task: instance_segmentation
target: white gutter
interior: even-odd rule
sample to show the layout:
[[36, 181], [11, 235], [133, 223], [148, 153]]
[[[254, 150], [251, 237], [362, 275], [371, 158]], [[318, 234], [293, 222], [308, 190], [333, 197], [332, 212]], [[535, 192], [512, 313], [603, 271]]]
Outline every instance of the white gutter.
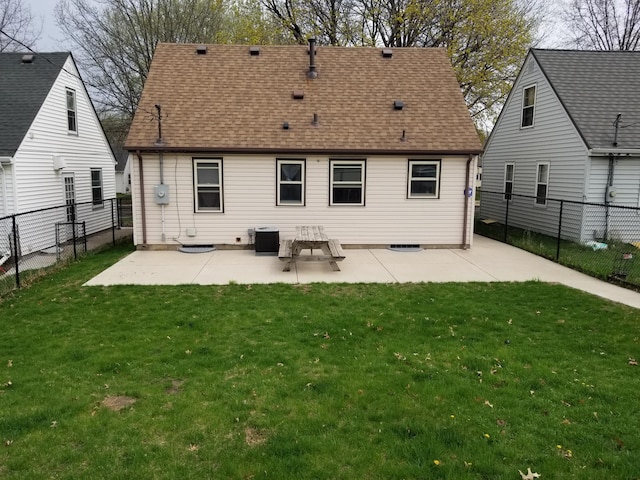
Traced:
[[640, 156], [640, 148], [595, 148], [593, 149], [589, 149], [588, 152], [589, 156], [606, 156], [610, 155], [625, 156]]
[[[6, 173], [2, 164], [4, 162], [0, 162], [0, 174], [2, 177], [2, 184], [1, 186], [2, 190], [2, 194], [3, 212], [2, 216], [8, 215], [7, 192]], [[4, 261], [0, 263], [0, 265], [5, 262]]]

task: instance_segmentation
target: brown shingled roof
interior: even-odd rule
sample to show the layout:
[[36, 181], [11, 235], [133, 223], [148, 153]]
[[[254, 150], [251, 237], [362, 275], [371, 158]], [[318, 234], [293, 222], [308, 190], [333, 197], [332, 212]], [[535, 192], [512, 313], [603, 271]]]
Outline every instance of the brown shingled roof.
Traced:
[[[264, 152], [393, 153], [480, 153], [481, 147], [445, 50], [425, 48], [394, 48], [392, 58], [384, 58], [379, 48], [317, 47], [316, 61], [318, 78], [308, 79], [309, 56], [307, 46], [260, 46], [260, 55], [250, 55], [248, 46], [224, 45], [208, 45], [206, 55], [196, 55], [196, 44], [158, 44], [126, 145], [129, 150], [153, 150], [158, 136], [157, 124], [152, 117], [155, 103], [162, 105], [162, 134], [166, 149], [184, 151], [241, 152]], [[399, 111], [393, 108], [395, 100], [401, 100], [405, 107]], [[305, 96], [301, 99], [294, 99], [293, 91]], [[311, 124], [316, 113], [319, 125]], [[283, 129], [284, 122], [288, 122], [289, 129]]]

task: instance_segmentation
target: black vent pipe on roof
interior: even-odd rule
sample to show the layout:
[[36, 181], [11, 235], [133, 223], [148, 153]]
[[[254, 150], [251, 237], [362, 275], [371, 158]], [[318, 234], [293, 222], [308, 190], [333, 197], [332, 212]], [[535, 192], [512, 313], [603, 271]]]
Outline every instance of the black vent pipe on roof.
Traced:
[[315, 59], [315, 54], [316, 38], [309, 38], [309, 59], [310, 63], [309, 66], [309, 70], [306, 76], [311, 79], [317, 78], [318, 75], [316, 70]]

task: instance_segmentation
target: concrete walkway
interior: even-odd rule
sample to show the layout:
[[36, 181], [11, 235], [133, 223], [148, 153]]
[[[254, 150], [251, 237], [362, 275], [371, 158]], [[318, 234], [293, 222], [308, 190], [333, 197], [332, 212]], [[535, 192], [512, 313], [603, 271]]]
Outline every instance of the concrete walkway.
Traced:
[[195, 254], [176, 251], [135, 251], [85, 284], [87, 285], [113, 285], [117, 284], [162, 285], [195, 284], [204, 285], [236, 283], [245, 284], [272, 283], [311, 283], [316, 282], [361, 283], [450, 282], [467, 282], [518, 281], [537, 280], [562, 284], [640, 309], [640, 294], [593, 278], [512, 246], [476, 235], [471, 250], [450, 249], [424, 250], [416, 252], [398, 252], [382, 249], [346, 249], [346, 260], [339, 264], [342, 271], [334, 272], [326, 262], [300, 262], [289, 272], [282, 272], [283, 264], [275, 256], [256, 256], [253, 250], [222, 250]]

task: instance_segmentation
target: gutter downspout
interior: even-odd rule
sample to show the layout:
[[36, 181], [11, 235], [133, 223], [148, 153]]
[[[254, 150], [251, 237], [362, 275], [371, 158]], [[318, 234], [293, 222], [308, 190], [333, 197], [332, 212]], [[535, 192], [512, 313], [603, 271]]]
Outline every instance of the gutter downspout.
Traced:
[[2, 195], [3, 209], [4, 211], [2, 216], [4, 216], [8, 215], [7, 192], [6, 173], [1, 163], [0, 164], [0, 174], [2, 177]]
[[145, 249], [147, 245], [147, 239], [146, 216], [146, 210], [144, 194], [144, 185], [143, 164], [142, 157], [140, 151], [136, 151], [136, 155], [138, 159], [140, 186], [141, 211], [142, 227], [142, 244]]
[[[609, 157], [608, 174], [607, 183], [605, 189], [605, 196], [604, 200], [605, 206], [605, 222], [604, 241], [607, 242], [608, 238], [610, 218], [610, 210], [609, 208], [611, 188], [613, 183], [614, 165], [614, 154], [610, 152]], [[614, 122], [615, 131], [614, 136], [614, 140], [612, 144], [615, 149], [618, 145], [618, 134], [621, 117], [621, 113], [618, 113]]]
[[470, 191], [470, 165], [473, 160], [473, 155], [470, 153], [468, 159], [466, 163], [466, 175], [464, 195], [464, 214], [463, 227], [462, 244], [462, 248], [466, 250], [470, 247], [470, 242], [467, 241], [468, 230], [469, 208], [469, 204], [471, 196], [469, 195]]

